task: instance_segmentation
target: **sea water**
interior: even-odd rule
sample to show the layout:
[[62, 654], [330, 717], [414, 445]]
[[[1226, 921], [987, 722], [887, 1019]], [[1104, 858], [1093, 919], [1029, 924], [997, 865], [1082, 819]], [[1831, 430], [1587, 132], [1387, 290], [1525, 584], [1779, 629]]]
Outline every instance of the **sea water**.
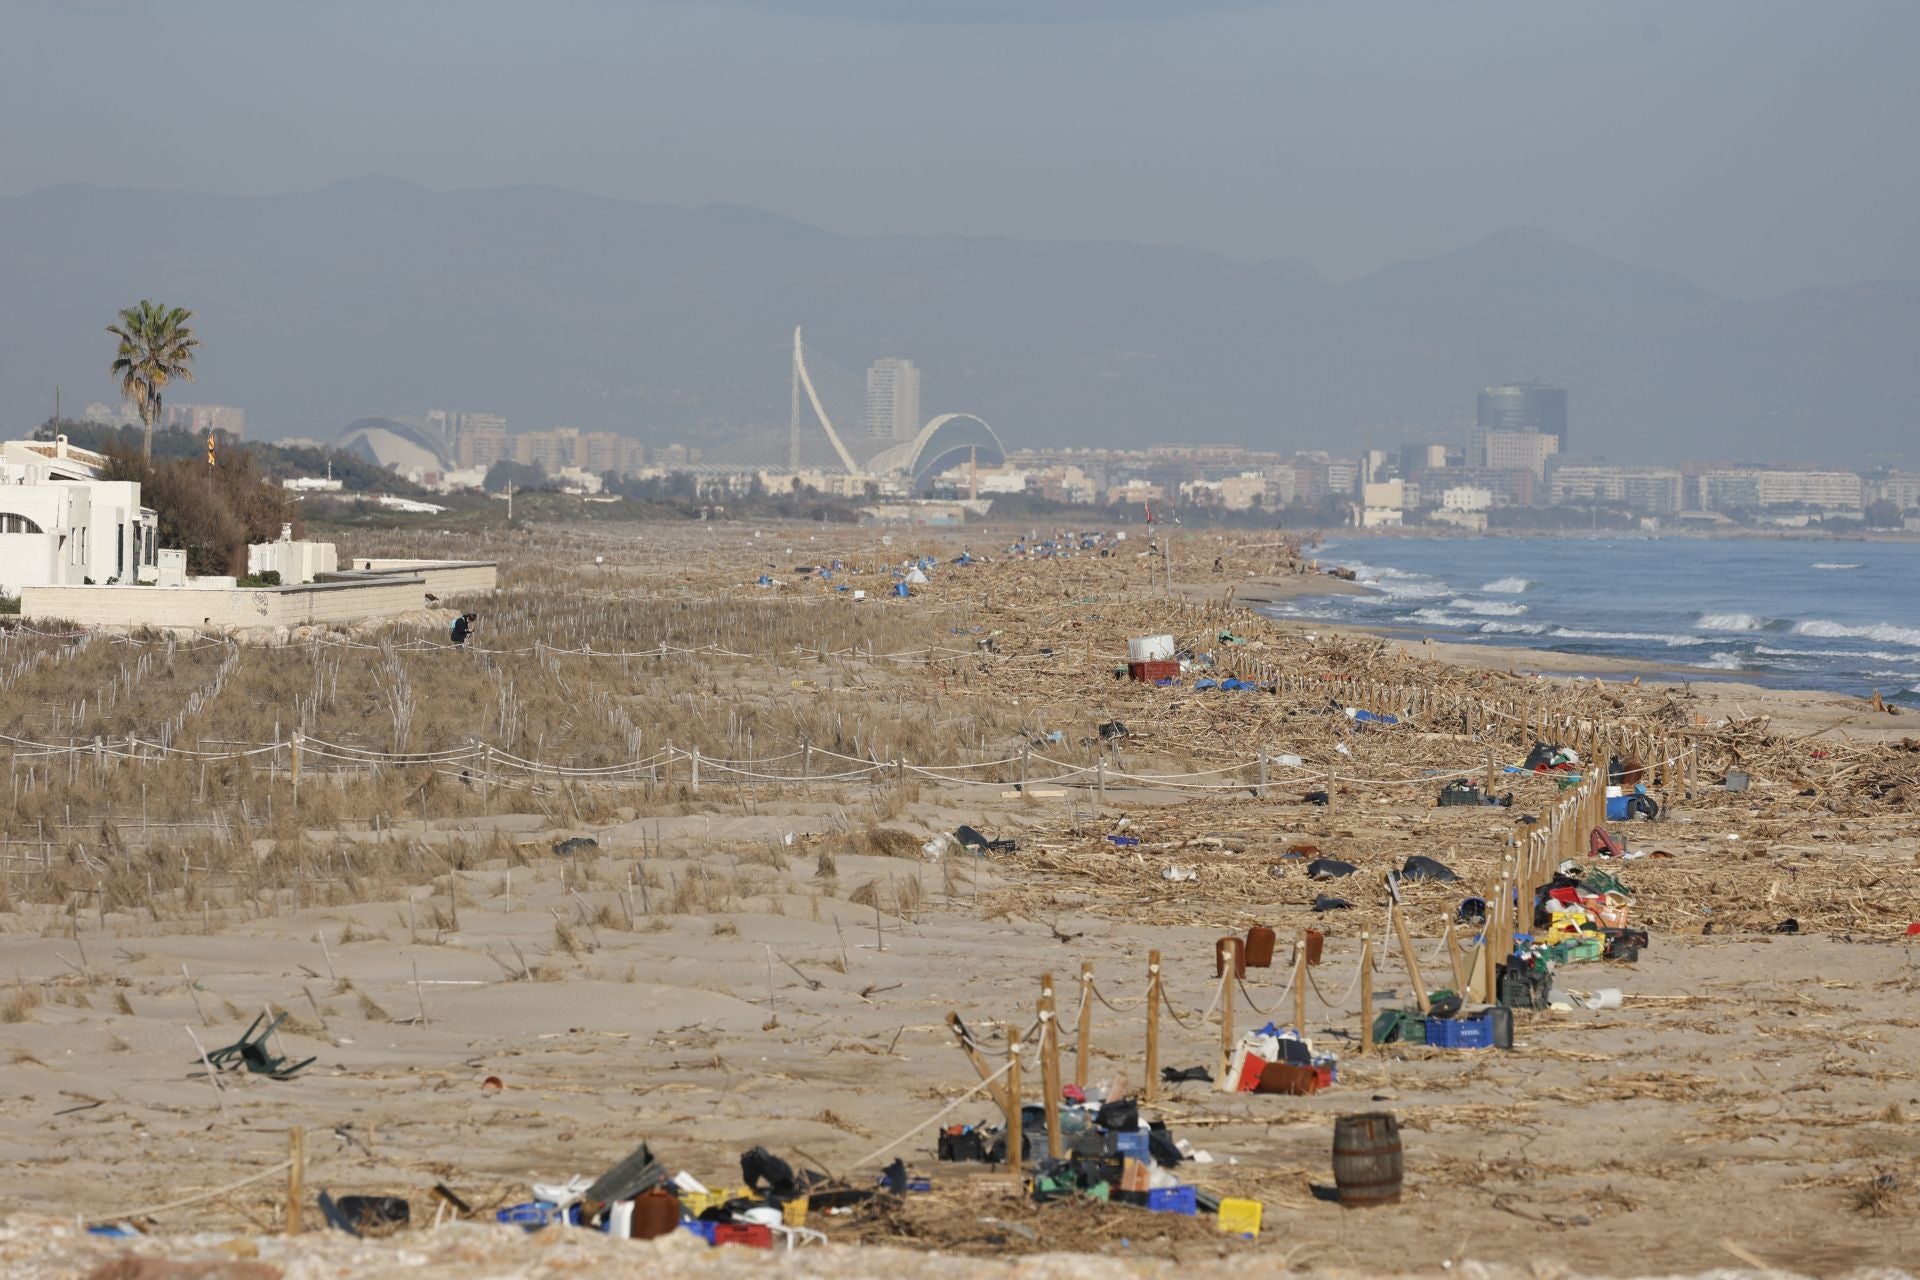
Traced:
[[1348, 566], [1373, 594], [1303, 598], [1266, 607], [1276, 617], [1347, 623], [1391, 634], [1647, 661], [1678, 674], [1866, 696], [1872, 689], [1909, 703], [1920, 702], [1920, 544], [1759, 539], [1617, 537], [1335, 538], [1312, 552], [1323, 567]]

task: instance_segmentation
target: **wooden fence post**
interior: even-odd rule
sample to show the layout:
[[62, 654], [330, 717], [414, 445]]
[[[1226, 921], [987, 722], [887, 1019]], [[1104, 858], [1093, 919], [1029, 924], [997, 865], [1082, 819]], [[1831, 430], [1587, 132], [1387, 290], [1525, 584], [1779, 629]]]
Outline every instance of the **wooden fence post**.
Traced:
[[286, 1211], [286, 1235], [298, 1235], [302, 1229], [302, 1211], [304, 1168], [304, 1129], [296, 1126], [289, 1129], [289, 1160]]
[[1093, 967], [1090, 962], [1083, 962], [1081, 968], [1082, 995], [1078, 1018], [1075, 1067], [1075, 1085], [1083, 1090], [1087, 1084], [1091, 1046], [1091, 1025], [1094, 988]]
[[1040, 1023], [1043, 1102], [1046, 1118], [1048, 1159], [1059, 1160], [1062, 1154], [1060, 1118], [1061, 1088], [1059, 1034], [1056, 1003], [1051, 973], [1042, 976], [1042, 989], [1037, 1011]]
[[1007, 1169], [1018, 1175], [1023, 1165], [1022, 1155], [1020, 1055], [1020, 1032], [1017, 1027], [1008, 1026], [1008, 1066], [1006, 1074], [1005, 1127]]
[[1152, 1102], [1158, 1100], [1160, 1083], [1159, 1068], [1159, 1017], [1162, 998], [1161, 975], [1161, 952], [1154, 950], [1149, 952], [1148, 967], [1146, 1034], [1145, 1095], [1147, 1101]]
[[1362, 931], [1362, 942], [1360, 983], [1362, 1026], [1361, 1053], [1366, 1054], [1374, 1051], [1373, 1016], [1373, 974], [1372, 970], [1373, 944], [1370, 931]]
[[1234, 1043], [1234, 1003], [1233, 988], [1240, 965], [1240, 939], [1227, 939], [1221, 976], [1221, 1068], [1218, 1085], [1221, 1091], [1233, 1091], [1231, 1076]]

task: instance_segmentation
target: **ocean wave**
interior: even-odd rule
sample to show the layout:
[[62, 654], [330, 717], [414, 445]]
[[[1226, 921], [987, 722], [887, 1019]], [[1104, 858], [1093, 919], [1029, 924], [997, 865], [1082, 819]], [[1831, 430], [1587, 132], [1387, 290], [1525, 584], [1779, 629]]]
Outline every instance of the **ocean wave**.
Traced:
[[1448, 602], [1448, 608], [1485, 616], [1519, 616], [1529, 611], [1527, 605], [1500, 601], [1481, 601], [1464, 598], [1457, 598]]
[[1856, 570], [1862, 567], [1860, 563], [1842, 563], [1818, 562], [1811, 565], [1814, 570]]
[[1472, 620], [1449, 614], [1444, 609], [1430, 608], [1415, 609], [1410, 618], [1438, 626], [1463, 628], [1473, 625]]
[[1880, 623], [1863, 626], [1851, 626], [1823, 619], [1813, 619], [1796, 624], [1792, 629], [1794, 634], [1828, 638], [1856, 638], [1920, 648], [1920, 628], [1904, 627], [1888, 623]]
[[1828, 648], [1781, 648], [1764, 645], [1755, 645], [1755, 652], [1761, 655], [1800, 658], [1843, 658], [1889, 662], [1907, 662], [1913, 659], [1913, 654], [1876, 650], [1853, 651]]
[[1530, 589], [1535, 585], [1532, 581], [1518, 577], [1506, 577], [1485, 584], [1479, 589], [1485, 593], [1500, 594], [1520, 594]]
[[1696, 665], [1713, 670], [1737, 671], [1750, 669], [1741, 654], [1731, 651], [1717, 651]]
[[1484, 634], [1514, 634], [1537, 635], [1543, 634], [1548, 628], [1549, 624], [1536, 622], [1526, 623], [1514, 623], [1495, 621], [1482, 622], [1479, 629]]
[[1615, 632], [1559, 627], [1547, 634], [1557, 638], [1599, 640], [1616, 640], [1663, 644], [1672, 647], [1684, 647], [1714, 643], [1710, 638], [1697, 636], [1661, 633]]
[[1697, 625], [1703, 629], [1719, 631], [1747, 631], [1784, 630], [1788, 624], [1787, 620], [1766, 618], [1746, 613], [1703, 613], [1697, 616]]

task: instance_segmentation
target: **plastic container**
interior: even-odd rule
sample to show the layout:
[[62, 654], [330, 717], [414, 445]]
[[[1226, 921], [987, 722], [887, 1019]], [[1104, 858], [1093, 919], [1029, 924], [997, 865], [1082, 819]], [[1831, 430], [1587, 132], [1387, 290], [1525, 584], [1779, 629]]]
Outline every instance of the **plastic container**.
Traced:
[[1179, 1186], [1148, 1191], [1147, 1206], [1150, 1211], [1175, 1213], [1191, 1216], [1197, 1215], [1197, 1189], [1192, 1186]]
[[531, 1231], [555, 1222], [565, 1222], [571, 1225], [579, 1225], [579, 1210], [577, 1206], [561, 1211], [556, 1204], [545, 1201], [531, 1201], [506, 1207], [495, 1211], [496, 1221], [504, 1224], [524, 1226]]
[[1260, 1074], [1257, 1092], [1302, 1096], [1311, 1094], [1321, 1087], [1321, 1079], [1318, 1069], [1312, 1066], [1299, 1066], [1278, 1062], [1265, 1064]]
[[1117, 1155], [1145, 1163], [1151, 1160], [1149, 1134], [1143, 1131], [1135, 1130], [1128, 1132], [1121, 1132], [1114, 1134], [1114, 1146]]
[[1243, 950], [1245, 966], [1253, 968], [1271, 968], [1275, 948], [1276, 938], [1274, 930], [1264, 926], [1251, 926], [1248, 931]]
[[1175, 655], [1174, 638], [1170, 633], [1133, 638], [1128, 641], [1128, 657], [1130, 663], [1142, 663], [1173, 660]]
[[1495, 1038], [1492, 1018], [1485, 1013], [1470, 1015], [1463, 1015], [1448, 1019], [1428, 1018], [1426, 1025], [1426, 1042], [1430, 1047], [1461, 1050], [1479, 1050], [1493, 1047]]
[[772, 1248], [772, 1235], [769, 1226], [755, 1223], [716, 1223], [714, 1227], [713, 1243], [717, 1246], [726, 1245], [737, 1245], [765, 1249]]
[[1609, 797], [1606, 801], [1605, 817], [1609, 822], [1621, 822], [1629, 820], [1628, 797]]
[[715, 1245], [715, 1228], [720, 1224], [696, 1219], [684, 1219], [680, 1224], [682, 1228], [702, 1239], [710, 1246]]
[[681, 1204], [676, 1196], [657, 1187], [641, 1194], [629, 1203], [629, 1237], [635, 1239], [651, 1239], [668, 1234], [677, 1226], [681, 1216]]
[[1263, 1205], [1260, 1201], [1237, 1198], [1221, 1198], [1217, 1215], [1218, 1228], [1224, 1233], [1239, 1235], [1251, 1239], [1258, 1237], [1262, 1225]]

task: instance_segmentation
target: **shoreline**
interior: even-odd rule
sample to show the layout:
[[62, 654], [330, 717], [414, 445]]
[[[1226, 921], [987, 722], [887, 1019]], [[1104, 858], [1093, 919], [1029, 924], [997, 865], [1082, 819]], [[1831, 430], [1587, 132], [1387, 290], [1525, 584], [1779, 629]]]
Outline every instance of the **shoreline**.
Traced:
[[1267, 575], [1243, 583], [1176, 582], [1175, 593], [1189, 600], [1219, 602], [1228, 586], [1234, 587], [1233, 604], [1250, 607], [1276, 628], [1296, 635], [1331, 634], [1365, 636], [1381, 641], [1393, 653], [1404, 658], [1440, 661], [1466, 670], [1498, 672], [1560, 682], [1626, 682], [1690, 692], [1709, 721], [1766, 716], [1781, 731], [1809, 739], [1835, 734], [1872, 742], [1893, 742], [1920, 735], [1920, 717], [1899, 710], [1875, 712], [1868, 700], [1822, 689], [1762, 684], [1736, 678], [1740, 673], [1651, 660], [1574, 654], [1547, 649], [1442, 638], [1356, 624], [1276, 617], [1260, 606], [1309, 597], [1378, 594], [1372, 588], [1319, 573]]

